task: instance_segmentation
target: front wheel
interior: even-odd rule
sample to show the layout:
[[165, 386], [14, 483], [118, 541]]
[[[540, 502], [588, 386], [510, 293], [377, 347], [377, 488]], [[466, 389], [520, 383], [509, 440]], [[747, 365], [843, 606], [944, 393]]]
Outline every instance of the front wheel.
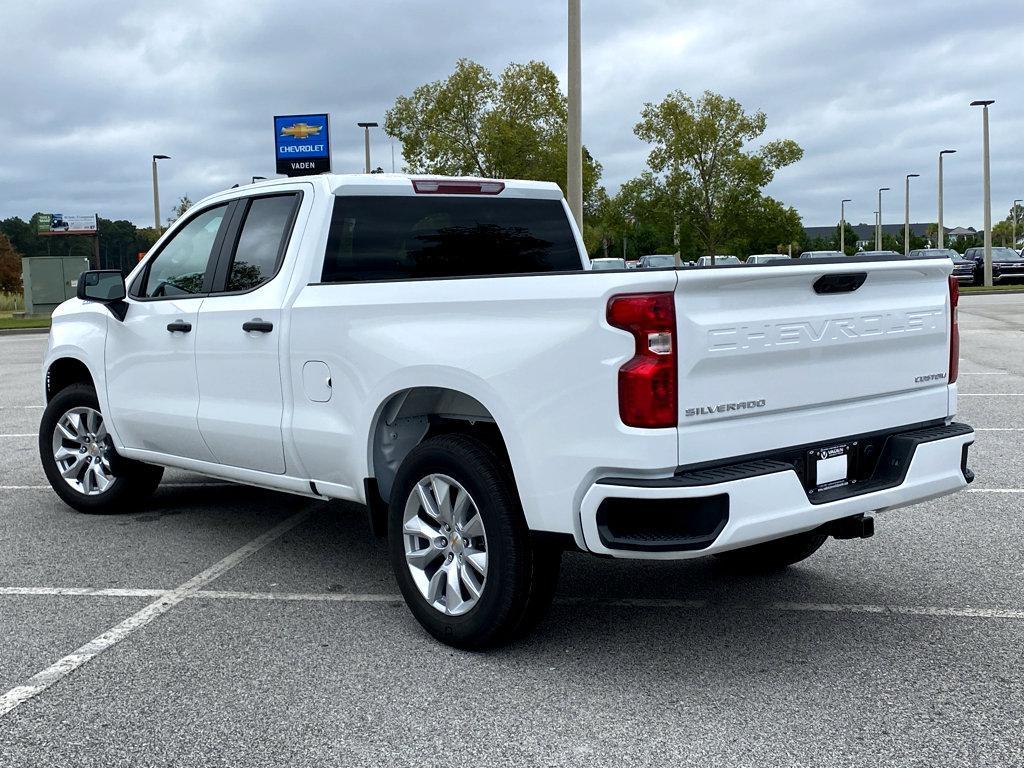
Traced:
[[499, 645], [528, 632], [541, 618], [555, 590], [561, 552], [534, 544], [523, 516], [508, 466], [484, 443], [467, 435], [451, 434], [431, 438], [414, 449], [402, 463], [393, 485], [389, 515], [389, 549], [396, 580], [409, 608], [423, 627], [438, 640], [458, 648], [479, 649]]
[[41, 463], [50, 485], [64, 502], [80, 512], [99, 513], [122, 511], [136, 506], [147, 499], [158, 486], [164, 468], [126, 459], [117, 454], [107, 431], [95, 391], [89, 385], [77, 384], [66, 388], [53, 397], [44, 411], [39, 430], [39, 447]]

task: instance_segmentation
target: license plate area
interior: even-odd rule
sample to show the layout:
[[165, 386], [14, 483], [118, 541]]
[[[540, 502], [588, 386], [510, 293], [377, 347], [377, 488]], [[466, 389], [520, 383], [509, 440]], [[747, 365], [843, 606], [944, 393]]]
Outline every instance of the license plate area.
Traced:
[[846, 486], [855, 482], [858, 475], [858, 441], [848, 443], [836, 444], [807, 450], [805, 457], [805, 487], [810, 494]]

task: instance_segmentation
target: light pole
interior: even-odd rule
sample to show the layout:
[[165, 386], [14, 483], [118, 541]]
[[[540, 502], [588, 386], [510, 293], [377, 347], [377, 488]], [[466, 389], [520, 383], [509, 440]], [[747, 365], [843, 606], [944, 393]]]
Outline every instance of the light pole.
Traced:
[[984, 284], [987, 288], [992, 286], [991, 241], [991, 201], [990, 176], [989, 125], [989, 105], [993, 104], [995, 100], [976, 100], [971, 102], [970, 106], [983, 106], [983, 189], [984, 211]]
[[910, 249], [910, 227], [909, 204], [909, 189], [910, 179], [919, 177], [919, 174], [914, 173], [912, 174], [907, 174], [905, 180], [905, 215], [904, 238], [904, 255], [908, 257]]
[[364, 138], [365, 164], [364, 173], [369, 174], [371, 170], [370, 157], [370, 150], [369, 129], [372, 127], [378, 127], [378, 123], [374, 122], [358, 122], [357, 126], [364, 128]]
[[1024, 202], [1020, 199], [1014, 199], [1011, 210], [1012, 218], [1012, 228], [1013, 236], [1012, 247], [1015, 251], [1017, 248], [1017, 236], [1018, 204]]
[[937, 227], [938, 231], [937, 236], [937, 247], [940, 249], [944, 248], [943, 202], [943, 156], [947, 154], [952, 154], [957, 151], [953, 149], [946, 149], [939, 152], [938, 161], [938, 196]]
[[582, 229], [582, 148], [581, 125], [581, 0], [568, 0], [568, 102], [567, 125], [567, 192], [568, 204], [579, 228]]
[[252, 182], [250, 183], [256, 183], [257, 181], [266, 180], [266, 177], [262, 176], [252, 176]]
[[878, 222], [876, 230], [876, 250], [880, 251], [882, 248], [882, 192], [886, 191], [890, 191], [890, 188], [879, 188], [878, 193]]
[[[880, 223], [879, 211], [877, 210], [873, 212], [875, 219], [876, 239], [877, 243], [877, 233]], [[881, 249], [876, 248], [877, 251]]]
[[154, 226], [158, 234], [161, 230], [160, 219], [160, 212], [157, 161], [163, 159], [170, 159], [170, 156], [160, 154], [152, 156], [152, 171], [153, 193], [154, 215]]
[[852, 202], [852, 199], [843, 199], [841, 202], [840, 236], [840, 251], [845, 254], [845, 211], [844, 207], [846, 202]]

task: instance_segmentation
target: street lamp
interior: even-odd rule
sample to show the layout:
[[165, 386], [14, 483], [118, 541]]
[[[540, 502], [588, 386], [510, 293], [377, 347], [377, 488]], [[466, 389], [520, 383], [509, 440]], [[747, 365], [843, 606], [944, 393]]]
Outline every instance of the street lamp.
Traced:
[[369, 174], [371, 170], [370, 157], [370, 150], [369, 129], [372, 127], [378, 127], [378, 123], [374, 122], [358, 122], [356, 126], [363, 127], [364, 131], [365, 167], [363, 172]]
[[845, 254], [845, 203], [853, 201], [850, 199], [843, 199], [841, 202], [840, 236], [840, 251]]
[[1011, 210], [1012, 218], [1012, 227], [1013, 237], [1012, 246], [1016, 251], [1017, 245], [1017, 231], [1018, 209], [1018, 204], [1024, 202], [1020, 199], [1014, 199]]
[[578, 227], [582, 230], [583, 219], [581, 117], [581, 0], [568, 0], [568, 14], [567, 47], [568, 51], [567, 104], [567, 191], [568, 204]]
[[160, 154], [152, 155], [152, 171], [153, 193], [154, 215], [154, 226], [158, 234], [161, 230], [160, 219], [160, 212], [159, 197], [158, 180], [157, 161], [163, 159], [170, 159], [170, 156]]
[[938, 161], [938, 201], [937, 224], [938, 231], [937, 236], [938, 249], [944, 248], [943, 202], [943, 156], [947, 154], [952, 154], [957, 152], [953, 149], [946, 149], [939, 152]]
[[879, 188], [878, 193], [878, 222], [876, 230], [876, 250], [880, 251], [882, 248], [882, 192], [886, 191], [890, 191], [890, 188]]
[[909, 200], [909, 187], [910, 179], [919, 177], [919, 174], [914, 173], [912, 174], [907, 174], [905, 180], [905, 215], [904, 238], [904, 255], [909, 257], [910, 233]]
[[252, 176], [252, 183], [263, 180], [266, 180], [266, 177], [260, 176]]
[[992, 286], [991, 241], [991, 201], [990, 178], [989, 127], [989, 105], [993, 104], [995, 100], [976, 100], [971, 102], [970, 106], [983, 106], [983, 189], [984, 211], [984, 284], [987, 288]]

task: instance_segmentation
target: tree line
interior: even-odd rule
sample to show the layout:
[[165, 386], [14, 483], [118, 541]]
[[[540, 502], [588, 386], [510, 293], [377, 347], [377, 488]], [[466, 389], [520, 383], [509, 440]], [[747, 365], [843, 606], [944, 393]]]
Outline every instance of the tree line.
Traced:
[[[696, 99], [677, 89], [659, 103], [644, 103], [633, 133], [649, 145], [646, 168], [610, 196], [601, 184], [602, 166], [585, 146], [583, 152], [584, 242], [590, 255], [633, 259], [643, 254], [679, 252], [684, 260], [712, 254], [797, 253], [803, 250], [838, 250], [840, 242], [838, 224], [833, 237], [810, 238], [796, 209], [762, 192], [778, 171], [801, 160], [804, 151], [793, 139], [781, 139], [760, 143], [768, 124], [764, 112], [747, 112], [738, 101], [707, 90]], [[401, 141], [407, 172], [548, 180], [566, 188], [567, 101], [552, 70], [544, 62], [512, 63], [496, 76], [476, 62], [461, 58], [448, 78], [420, 85], [409, 96], [399, 96], [386, 115], [385, 132]], [[993, 244], [1011, 245], [1013, 213], [993, 227]], [[981, 242], [982, 233], [948, 242], [949, 246], [962, 251]], [[902, 235], [883, 234], [882, 249], [903, 252]], [[927, 237], [911, 236], [911, 249], [937, 244], [935, 224]], [[856, 252], [857, 235], [848, 223], [844, 246], [849, 254]], [[1018, 214], [1018, 242], [1024, 233], [1024, 211]]]
[[[94, 257], [96, 244], [93, 236], [61, 235], [39, 235], [37, 222], [42, 213], [35, 213], [27, 222], [16, 216], [0, 220], [0, 292], [20, 293], [22, 289], [21, 260], [22, 256], [77, 256]], [[147, 252], [154, 244], [162, 232], [153, 227], [138, 227], [128, 220], [113, 220], [97, 217], [99, 269], [120, 269], [125, 276], [138, 262], [139, 254]], [[172, 223], [192, 206], [192, 202], [186, 194], [173, 207], [168, 223]]]
[[[791, 139], [774, 140], [753, 148], [767, 128], [764, 112], [747, 113], [738, 101], [707, 91], [696, 99], [676, 90], [657, 104], [645, 103], [634, 129], [635, 135], [650, 145], [646, 169], [610, 196], [600, 183], [602, 167], [585, 146], [583, 150], [584, 241], [590, 255], [635, 257], [645, 253], [680, 253], [685, 258], [717, 253], [777, 252], [801, 241], [804, 230], [797, 210], [762, 193], [777, 171], [800, 160], [804, 151]], [[401, 142], [408, 172], [549, 180], [566, 187], [567, 101], [552, 70], [544, 63], [511, 64], [497, 77], [476, 62], [462, 58], [448, 78], [419, 86], [409, 96], [399, 96], [386, 115], [384, 130]]]

